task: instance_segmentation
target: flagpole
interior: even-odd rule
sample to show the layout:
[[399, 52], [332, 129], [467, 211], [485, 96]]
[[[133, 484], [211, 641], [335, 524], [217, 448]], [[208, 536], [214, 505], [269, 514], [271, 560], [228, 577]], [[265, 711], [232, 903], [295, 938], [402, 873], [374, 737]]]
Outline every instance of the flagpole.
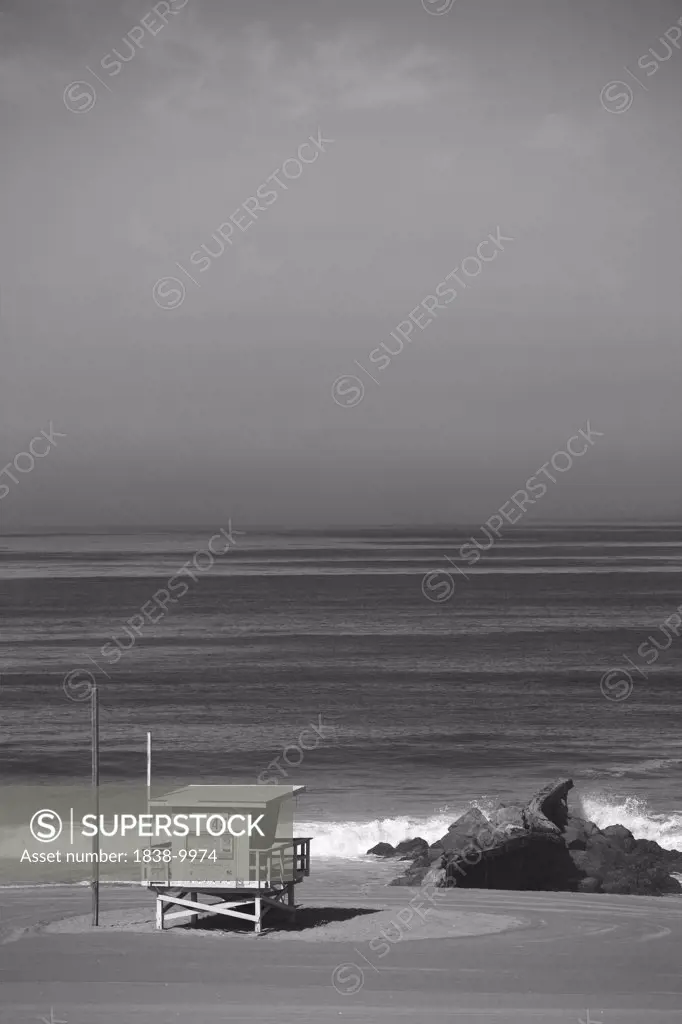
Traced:
[[100, 810], [99, 775], [99, 707], [97, 682], [95, 682], [92, 689], [91, 700], [91, 734], [92, 756], [92, 789], [97, 827], [92, 839], [92, 925], [96, 927], [99, 923], [99, 832]]
[[152, 750], [151, 737], [151, 733], [149, 730], [147, 733], [147, 812], [149, 814], [151, 797], [151, 754]]

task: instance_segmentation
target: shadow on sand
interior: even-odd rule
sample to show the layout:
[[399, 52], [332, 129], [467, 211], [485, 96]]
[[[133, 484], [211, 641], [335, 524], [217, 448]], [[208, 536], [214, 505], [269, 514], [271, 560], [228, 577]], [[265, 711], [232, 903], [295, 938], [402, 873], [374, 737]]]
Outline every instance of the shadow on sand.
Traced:
[[[294, 916], [274, 908], [269, 911], [263, 921], [262, 934], [270, 932], [299, 932], [336, 922], [342, 922], [361, 916], [379, 913], [378, 909], [338, 907], [300, 907]], [[221, 915], [209, 915], [199, 919], [196, 923], [177, 925], [178, 930], [206, 931], [230, 933], [253, 932], [253, 923], [227, 918]]]

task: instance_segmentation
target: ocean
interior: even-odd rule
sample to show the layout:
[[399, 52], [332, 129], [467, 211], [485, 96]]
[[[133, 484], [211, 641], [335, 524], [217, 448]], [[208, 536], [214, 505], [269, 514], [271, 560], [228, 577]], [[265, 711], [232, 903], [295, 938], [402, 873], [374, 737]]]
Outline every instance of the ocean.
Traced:
[[[369, 846], [419, 835], [432, 842], [466, 808], [522, 799], [556, 776], [571, 776], [576, 784], [570, 801], [600, 826], [620, 821], [639, 836], [682, 851], [682, 639], [661, 624], [682, 604], [682, 527], [675, 525], [512, 528], [470, 567], [458, 550], [471, 536], [486, 541], [479, 528], [308, 533], [252, 533], [236, 522], [231, 546], [222, 541], [212, 566], [205, 557], [177, 574], [225, 523], [215, 529], [161, 534], [0, 536], [0, 767], [5, 785], [89, 782], [90, 767], [88, 679], [96, 677], [100, 699], [102, 783], [139, 789], [145, 783], [147, 730], [153, 734], [152, 782], [155, 794], [193, 782], [252, 782], [269, 780], [307, 786], [298, 801], [298, 834], [314, 836], [313, 857], [361, 862]], [[615, 668], [629, 672], [631, 693], [599, 685], [603, 674]], [[655, 662], [645, 660], [637, 650], [649, 636], [658, 639]], [[174, 578], [173, 601], [153, 598]], [[435, 586], [424, 586], [424, 573], [436, 571]]]

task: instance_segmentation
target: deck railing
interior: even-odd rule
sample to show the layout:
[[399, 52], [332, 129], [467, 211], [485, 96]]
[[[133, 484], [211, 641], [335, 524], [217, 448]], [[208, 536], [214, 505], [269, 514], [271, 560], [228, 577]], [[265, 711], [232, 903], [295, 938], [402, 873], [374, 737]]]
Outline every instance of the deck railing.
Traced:
[[[217, 876], [214, 862], [203, 862], [205, 873], [210, 877], [198, 880], [198, 884], [208, 884], [211, 880], [218, 888], [222, 885], [232, 888], [263, 888], [292, 881], [299, 881], [310, 875], [310, 849], [311, 837], [275, 840], [272, 846], [265, 850], [251, 850], [249, 854], [249, 879], [210, 879], [212, 865]], [[187, 868], [188, 862], [180, 863], [162, 860], [163, 851], [172, 851], [172, 842], [151, 844], [151, 851], [159, 851], [160, 860], [143, 864], [143, 879], [148, 885], [168, 888], [173, 885], [172, 875], [177, 874], [182, 882], [190, 884], [192, 880]], [[193, 863], [195, 872], [199, 864]]]
[[251, 850], [249, 860], [249, 878], [255, 880], [258, 885], [282, 882], [301, 879], [310, 875], [310, 837], [275, 840], [271, 848], [264, 850]]
[[310, 849], [311, 837], [300, 838], [294, 839], [296, 860], [296, 870], [306, 877], [310, 876]]

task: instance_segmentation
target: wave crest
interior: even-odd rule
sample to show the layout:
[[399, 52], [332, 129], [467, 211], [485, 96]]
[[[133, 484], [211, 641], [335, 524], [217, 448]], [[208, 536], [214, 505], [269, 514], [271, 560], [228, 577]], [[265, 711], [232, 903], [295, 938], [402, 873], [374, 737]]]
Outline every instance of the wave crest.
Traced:
[[[452, 810], [443, 807], [437, 814], [422, 818], [403, 816], [380, 818], [367, 821], [317, 821], [297, 823], [296, 830], [298, 835], [308, 835], [314, 838], [312, 850], [314, 856], [324, 859], [334, 858], [357, 861], [365, 858], [367, 850], [383, 841], [394, 846], [406, 839], [421, 837], [431, 844], [441, 837], [455, 820], [472, 807], [477, 807], [485, 813], [493, 810], [493, 802], [477, 800]], [[618, 798], [602, 793], [589, 793], [575, 798], [576, 810], [601, 828], [622, 823], [636, 838], [653, 840], [666, 849], [682, 851], [682, 813], [654, 813], [645, 800], [636, 797]]]
[[595, 823], [601, 829], [617, 824], [624, 825], [638, 839], [653, 840], [665, 849], [682, 851], [682, 813], [657, 813], [652, 811], [645, 799], [632, 796], [619, 798], [602, 793], [589, 793], [578, 798], [584, 816]]

